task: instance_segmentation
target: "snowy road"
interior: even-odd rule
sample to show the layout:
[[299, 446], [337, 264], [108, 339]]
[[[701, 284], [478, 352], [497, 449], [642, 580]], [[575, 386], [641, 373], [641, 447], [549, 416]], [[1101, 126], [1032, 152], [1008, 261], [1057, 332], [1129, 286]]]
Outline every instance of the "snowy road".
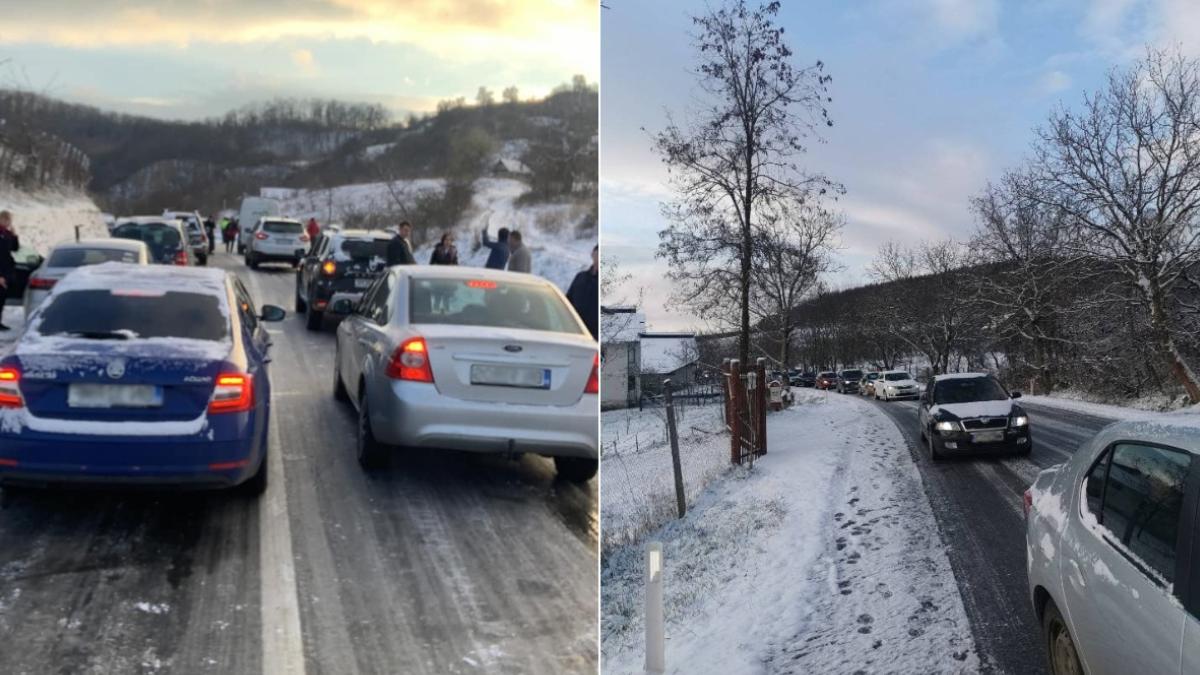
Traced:
[[921, 475], [959, 588], [984, 670], [991, 673], [1032, 674], [1046, 672], [1044, 651], [1039, 639], [1040, 631], [1029, 602], [1025, 563], [1025, 528], [1021, 496], [1040, 470], [1065, 461], [1087, 438], [1112, 421], [1069, 411], [1027, 404], [1034, 444], [1032, 454], [1026, 458], [966, 458], [933, 464], [919, 439], [916, 401], [876, 403], [894, 421], [904, 436]]
[[[498, 458], [454, 455], [400, 455], [389, 468], [367, 476], [354, 463], [354, 418], [331, 397], [332, 332], [310, 333], [291, 316], [274, 331], [272, 450], [284, 474], [271, 477], [276, 499], [258, 503], [226, 494], [140, 495], [53, 492], [12, 494], [0, 517], [0, 673], [149, 673], [256, 673], [278, 664], [298, 663], [306, 673], [471, 673], [475, 672], [588, 673], [596, 671], [597, 496], [595, 480], [585, 489], [555, 481], [552, 464], [537, 457], [511, 462]], [[249, 273], [236, 258], [218, 253], [215, 263], [238, 271], [258, 301], [292, 309], [293, 273], [282, 266]]]

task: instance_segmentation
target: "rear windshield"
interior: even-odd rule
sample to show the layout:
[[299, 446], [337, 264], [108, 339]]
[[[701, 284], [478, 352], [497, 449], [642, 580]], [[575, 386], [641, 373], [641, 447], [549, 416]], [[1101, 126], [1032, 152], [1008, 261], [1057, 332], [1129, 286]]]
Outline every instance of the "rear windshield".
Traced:
[[884, 376], [887, 381], [898, 381], [911, 379], [908, 373], [888, 373]]
[[877, 373], [869, 373], [866, 375], [866, 379], [870, 380], [874, 380], [879, 378], [879, 374]]
[[222, 342], [228, 334], [227, 320], [221, 309], [220, 299], [215, 295], [176, 291], [152, 292], [145, 291], [127, 292], [105, 289], [90, 289], [64, 292], [53, 296], [40, 310], [41, 319], [36, 328], [38, 334], [77, 336], [101, 339], [144, 338], [187, 338]]
[[262, 230], [269, 233], [280, 234], [300, 234], [303, 230], [303, 226], [298, 223], [278, 221], [265, 221], [262, 227]]
[[150, 223], [148, 224], [128, 224], [117, 227], [113, 233], [113, 237], [144, 241], [149, 247], [156, 260], [168, 253], [172, 253], [181, 249], [182, 245], [180, 232], [177, 227], [161, 223]]
[[411, 286], [410, 321], [416, 324], [441, 324], [523, 329], [578, 334], [582, 331], [571, 309], [549, 288], [540, 284], [515, 283], [503, 281], [446, 279], [412, 279]]
[[936, 383], [934, 394], [934, 402], [938, 404], [950, 404], [983, 401], [1006, 400], [1008, 396], [1004, 389], [995, 379], [988, 377], [978, 377], [946, 380]]
[[861, 379], [863, 374], [861, 370], [848, 370], [843, 372], [843, 377], [846, 379]]
[[824, 373], [820, 373], [819, 377], [826, 378], [834, 378], [836, 377], [836, 373], [830, 372], [822, 372]]
[[387, 255], [388, 240], [369, 239], [347, 239], [341, 242], [340, 249], [341, 253], [352, 259], [358, 260], [371, 259], [377, 257], [386, 259]]
[[137, 263], [139, 259], [137, 251], [106, 248], [68, 248], [53, 250], [46, 267], [57, 268], [71, 268], [108, 262]]

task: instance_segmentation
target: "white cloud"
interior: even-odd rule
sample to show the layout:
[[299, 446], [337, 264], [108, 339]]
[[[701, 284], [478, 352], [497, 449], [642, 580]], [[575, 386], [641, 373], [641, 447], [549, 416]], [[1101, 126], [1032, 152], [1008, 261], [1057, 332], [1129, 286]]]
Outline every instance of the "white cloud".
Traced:
[[1072, 82], [1071, 77], [1066, 73], [1060, 70], [1053, 70], [1045, 73], [1039, 78], [1036, 86], [1036, 90], [1043, 95], [1048, 95], [1060, 92], [1070, 87]]
[[298, 66], [303, 73], [308, 74], [313, 74], [317, 72], [317, 66], [315, 58], [311, 50], [305, 49], [296, 49], [290, 52], [290, 57], [293, 63]]
[[940, 30], [960, 39], [987, 38], [997, 33], [999, 26], [999, 6], [997, 0], [929, 0], [929, 11]]

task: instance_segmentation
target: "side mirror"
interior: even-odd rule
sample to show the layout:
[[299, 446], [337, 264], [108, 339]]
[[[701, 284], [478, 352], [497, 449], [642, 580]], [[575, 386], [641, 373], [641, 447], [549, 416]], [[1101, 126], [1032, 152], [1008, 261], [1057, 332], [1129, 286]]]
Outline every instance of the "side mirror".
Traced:
[[261, 309], [260, 319], [269, 322], [275, 322], [282, 321], [286, 316], [286, 311], [278, 306], [270, 305], [263, 305]]
[[348, 314], [353, 313], [355, 308], [354, 304], [351, 300], [344, 298], [335, 301], [330, 308], [334, 314]]
[[1013, 391], [1015, 392], [1011, 392], [1010, 398], [1015, 399], [1021, 398], [1022, 394], [1020, 391]]

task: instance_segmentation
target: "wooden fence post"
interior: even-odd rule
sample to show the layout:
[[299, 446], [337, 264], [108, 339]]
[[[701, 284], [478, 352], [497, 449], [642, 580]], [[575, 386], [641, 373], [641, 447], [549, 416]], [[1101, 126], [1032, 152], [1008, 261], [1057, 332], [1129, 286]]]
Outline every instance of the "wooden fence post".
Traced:
[[741, 371], [739, 359], [732, 359], [729, 363], [728, 387], [729, 391], [729, 419], [731, 442], [731, 463], [736, 464], [741, 464], [741, 436], [743, 432], [741, 428], [741, 418], [738, 407], [743, 395], [743, 387], [741, 381]]
[[766, 358], [759, 357], [756, 366], [757, 378], [760, 384], [756, 392], [756, 400], [757, 416], [754, 422], [756, 424], [758, 445], [755, 449], [760, 455], [765, 455], [767, 451], [766, 432], [766, 418], [768, 397], [766, 383]]
[[686, 506], [679, 448], [676, 420], [673, 400], [671, 379], [667, 378], [663, 384], [669, 437], [673, 468], [678, 517], [683, 518], [686, 513]]

